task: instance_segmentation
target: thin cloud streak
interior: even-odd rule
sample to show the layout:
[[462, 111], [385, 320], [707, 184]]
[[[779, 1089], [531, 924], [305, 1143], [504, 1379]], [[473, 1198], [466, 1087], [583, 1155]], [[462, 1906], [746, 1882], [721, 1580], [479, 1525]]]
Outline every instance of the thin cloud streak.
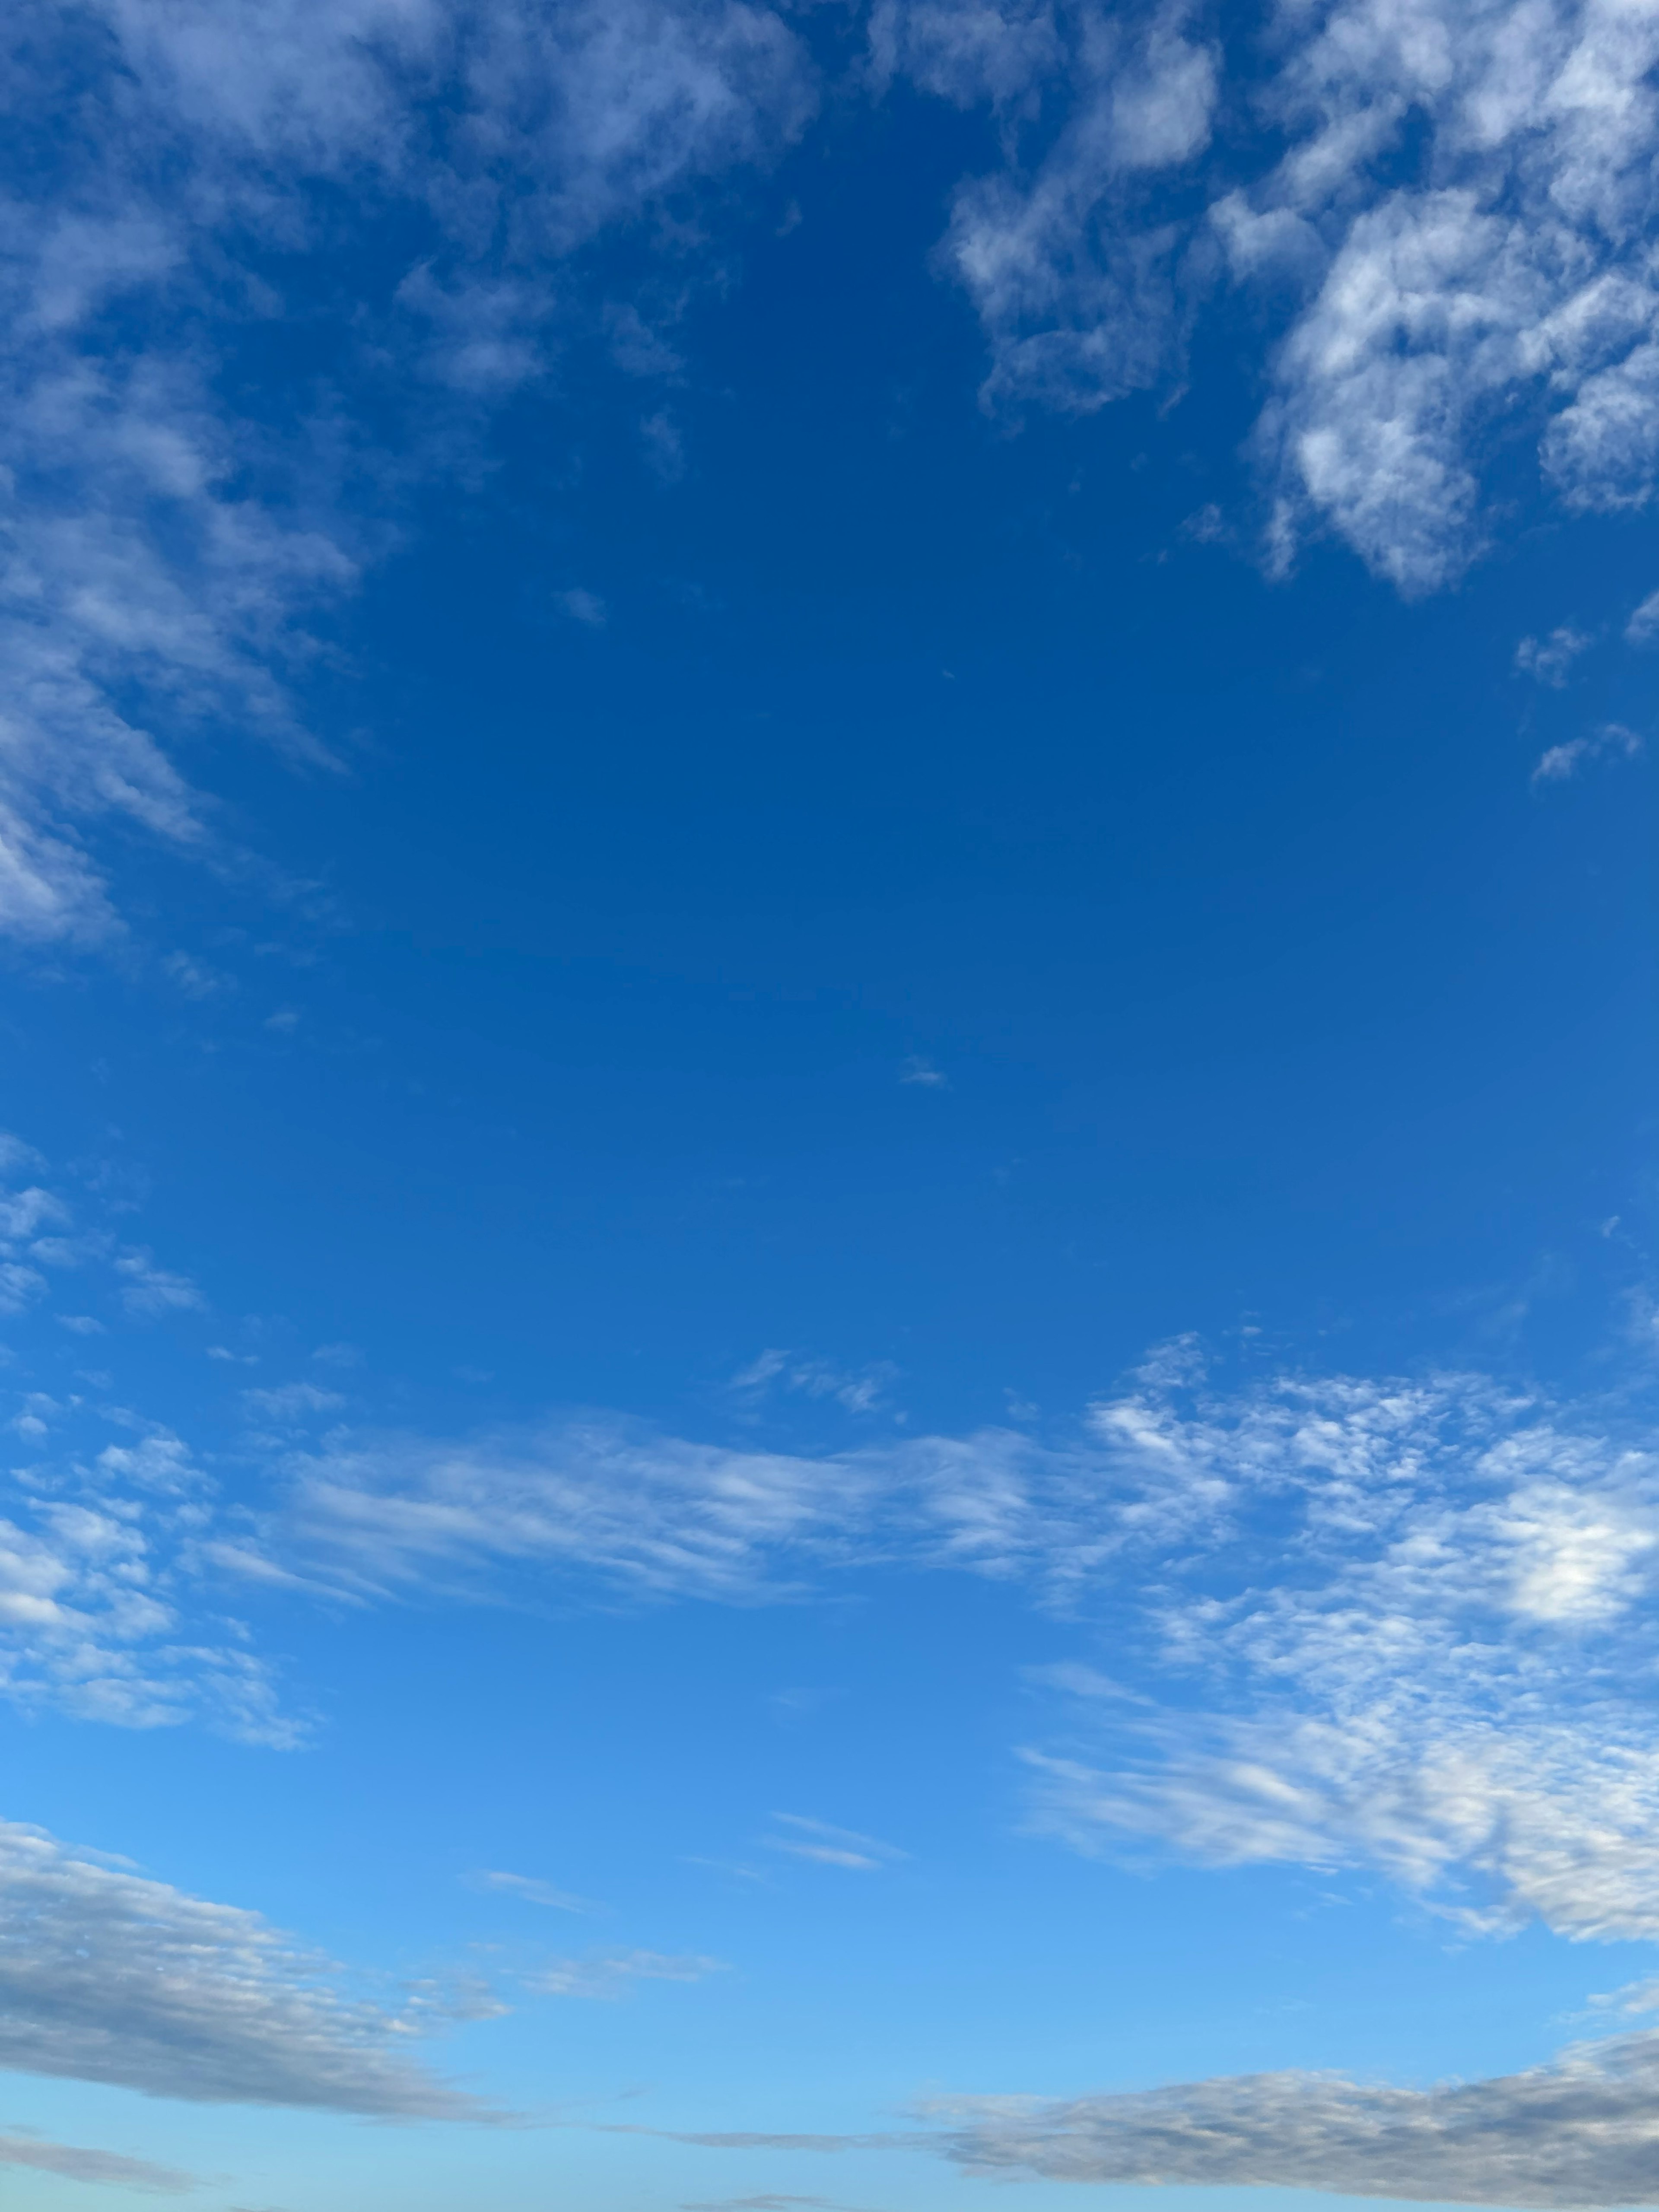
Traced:
[[200, 2178], [185, 2171], [142, 2159], [97, 2149], [55, 2142], [31, 2134], [27, 2136], [0, 2136], [0, 2164], [53, 2174], [83, 2184], [112, 2185], [143, 2193], [166, 2195], [185, 2194], [204, 2185]]

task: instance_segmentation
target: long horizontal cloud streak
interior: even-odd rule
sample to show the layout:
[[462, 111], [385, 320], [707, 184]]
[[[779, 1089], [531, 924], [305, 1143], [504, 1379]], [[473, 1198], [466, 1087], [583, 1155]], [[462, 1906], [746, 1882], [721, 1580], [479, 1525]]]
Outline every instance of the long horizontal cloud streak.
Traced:
[[204, 2101], [310, 2106], [395, 2118], [489, 2118], [487, 2108], [428, 2074], [400, 2048], [420, 2021], [339, 1993], [326, 1964], [302, 1953], [252, 1912], [191, 1896], [167, 1885], [70, 1851], [40, 1830], [0, 1822], [0, 2067], [113, 2084], [153, 2094]]
[[958, 2119], [945, 2154], [971, 2172], [1078, 2182], [1289, 2187], [1398, 2199], [1562, 2209], [1652, 2203], [1659, 2200], [1659, 2035], [1641, 2033], [1573, 2048], [1549, 2065], [1492, 2080], [1411, 2089], [1361, 2085], [1338, 2076], [1291, 2072], [1200, 2081], [1146, 2093], [1050, 2101], [964, 2098], [928, 2106], [929, 2115]]

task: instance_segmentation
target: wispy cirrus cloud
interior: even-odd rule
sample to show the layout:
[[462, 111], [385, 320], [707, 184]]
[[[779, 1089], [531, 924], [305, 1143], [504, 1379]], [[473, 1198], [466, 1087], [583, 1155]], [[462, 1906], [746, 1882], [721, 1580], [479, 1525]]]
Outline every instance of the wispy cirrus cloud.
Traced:
[[854, 1871], [873, 1872], [907, 1856], [903, 1851], [867, 1834], [842, 1828], [811, 1816], [776, 1812], [771, 1818], [786, 1833], [769, 1836], [764, 1840], [769, 1848], [808, 1862]]
[[482, 1892], [506, 1894], [538, 1905], [566, 1912], [585, 1914], [599, 1909], [591, 1901], [560, 1889], [539, 1879], [500, 1870], [478, 1870], [466, 1876], [468, 1886]]
[[524, 1977], [525, 1986], [537, 1994], [612, 2001], [626, 1996], [640, 1981], [691, 1984], [730, 1969], [723, 1960], [702, 1955], [675, 1955], [635, 1949], [600, 1954], [584, 1959], [557, 1960], [538, 1968]]

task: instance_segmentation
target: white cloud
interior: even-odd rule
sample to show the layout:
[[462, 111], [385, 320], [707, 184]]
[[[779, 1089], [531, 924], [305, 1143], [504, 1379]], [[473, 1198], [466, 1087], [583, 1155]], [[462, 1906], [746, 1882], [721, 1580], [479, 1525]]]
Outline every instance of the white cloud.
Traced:
[[918, 1055], [910, 1055], [902, 1065], [899, 1080], [903, 1085], [937, 1088], [949, 1088], [949, 1078], [927, 1059]]
[[1639, 647], [1650, 646], [1659, 635], [1659, 590], [1647, 597], [1634, 611], [1627, 622], [1624, 634], [1628, 642]]
[[11, 1316], [21, 1314], [35, 1300], [44, 1294], [46, 1287], [46, 1279], [38, 1271], [15, 1261], [0, 1261], [0, 1315]]
[[199, 1289], [189, 1278], [156, 1266], [149, 1251], [132, 1250], [119, 1255], [113, 1262], [116, 1273], [123, 1278], [122, 1301], [129, 1312], [137, 1316], [157, 1317], [170, 1311], [199, 1310], [205, 1304]]
[[225, 1734], [281, 1748], [298, 1741], [301, 1730], [280, 1713], [271, 1668], [226, 1623], [189, 1620], [192, 1583], [186, 1563], [212, 1518], [214, 1491], [176, 1435], [122, 1418], [134, 1441], [15, 1471], [0, 1495], [0, 1693], [27, 1713], [52, 1709], [76, 1717], [143, 1729], [201, 1718]]
[[592, 1420], [478, 1442], [438, 1443], [414, 1437], [349, 1437], [288, 1462], [289, 1502], [270, 1527], [262, 1548], [306, 1573], [361, 1592], [474, 1586], [517, 1563], [580, 1572], [624, 1590], [751, 1601], [789, 1587], [791, 1554], [818, 1558], [835, 1551], [876, 1504], [878, 1471], [686, 1443], [617, 1423]]
[[812, 1817], [779, 1812], [771, 1817], [791, 1833], [763, 1838], [769, 1848], [811, 1862], [853, 1871], [871, 1872], [904, 1858], [908, 1854], [872, 1837], [838, 1827]]
[[558, 1889], [543, 1881], [501, 1870], [480, 1870], [466, 1877], [471, 1887], [482, 1891], [504, 1893], [549, 1908], [582, 1915], [598, 1909], [588, 1900]]
[[[1374, 1866], [1470, 1929], [1502, 1931], [1534, 1918], [1572, 1938], [1651, 1938], [1659, 1934], [1659, 1766], [1638, 1696], [1614, 1686], [1640, 1680], [1648, 1593], [1659, 1572], [1659, 1465], [1644, 1440], [1462, 1377], [1416, 1383], [1289, 1382], [1185, 1408], [1162, 1387], [1099, 1409], [1098, 1424], [1129, 1429], [1209, 1502], [1205, 1527], [1173, 1528], [1161, 1504], [1160, 1578], [1172, 1595], [1141, 1603], [1139, 1637], [1150, 1685], [1161, 1675], [1190, 1685], [1182, 1705], [1109, 1716], [1097, 1699], [1080, 1715], [1075, 1747], [1034, 1750], [1035, 1824], [1085, 1850], [1160, 1847], [1209, 1864], [1278, 1860], [1318, 1867]], [[1107, 1760], [1084, 1749], [1091, 1734], [1112, 1747]]]
[[1566, 624], [1555, 629], [1545, 638], [1524, 637], [1516, 647], [1516, 664], [1517, 669], [1556, 689], [1564, 685], [1572, 664], [1594, 641], [1591, 636]]
[[902, 74], [926, 91], [965, 108], [988, 99], [999, 111], [1030, 105], [1033, 90], [1063, 66], [1066, 51], [1053, 0], [877, 0], [870, 13], [868, 33], [872, 76], [880, 89]]
[[782, 1348], [769, 1347], [732, 1377], [730, 1388], [738, 1396], [756, 1399], [774, 1387], [817, 1399], [830, 1398], [852, 1413], [868, 1413], [881, 1407], [887, 1387], [898, 1372], [890, 1363], [881, 1362], [859, 1371], [847, 1370], [823, 1358], [797, 1354]]
[[336, 1411], [347, 1402], [341, 1394], [301, 1381], [270, 1388], [248, 1388], [240, 1392], [242, 1401], [250, 1413], [282, 1422], [302, 1424], [306, 1418]]
[[392, 2118], [485, 2118], [486, 2108], [428, 2074], [406, 2055], [409, 2033], [422, 2021], [416, 2008], [398, 2014], [338, 1990], [337, 1969], [300, 1949], [253, 1912], [201, 1899], [64, 1846], [37, 1828], [0, 1822], [0, 2066], [31, 2073], [109, 2083], [164, 2098], [317, 2107]]
[[145, 2193], [184, 2194], [200, 2185], [199, 2178], [182, 2170], [109, 2151], [58, 2143], [32, 2133], [0, 2135], [0, 2166], [11, 2166], [46, 2172], [86, 2184], [114, 2185]]
[[[961, 189], [941, 257], [977, 306], [991, 349], [990, 398], [1084, 409], [1178, 376], [1184, 329], [1203, 306], [1221, 261], [1283, 319], [1257, 448], [1279, 505], [1269, 543], [1282, 562], [1310, 527], [1333, 526], [1376, 570], [1410, 593], [1443, 586], [1481, 550], [1489, 534], [1482, 481], [1488, 461], [1529, 446], [1545, 485], [1570, 508], [1625, 508], [1651, 499], [1659, 464], [1659, 295], [1650, 265], [1650, 171], [1659, 144], [1659, 25], [1615, 0], [1504, 0], [1474, 9], [1445, 0], [1326, 0], [1274, 11], [1265, 27], [1227, 23], [1225, 56], [1188, 10], [1166, 6], [1109, 12], [1087, 1], [945, 6], [939, 0], [882, 0], [871, 16], [876, 81], [900, 75], [958, 106], [987, 101], [1001, 123], [1005, 166]], [[1422, 138], [1403, 182], [1400, 158], [1413, 131]], [[1207, 158], [1220, 118], [1225, 159]]]
[[1289, 2072], [1198, 2081], [1146, 2092], [1051, 2100], [969, 2096], [930, 2102], [926, 2115], [957, 2123], [945, 2154], [973, 2173], [1103, 2184], [1286, 2187], [1404, 2200], [1559, 2209], [1652, 2203], [1658, 2139], [1659, 2036], [1644, 2033], [1570, 2048], [1550, 2064], [1507, 2076], [1417, 2089], [1358, 2084], [1339, 2075]]
[[902, 50], [924, 87], [961, 99], [977, 70], [981, 91], [1008, 101], [1035, 88], [1038, 71], [1053, 71], [1057, 42], [1070, 103], [1069, 118], [1029, 173], [1015, 165], [959, 189], [941, 258], [975, 303], [993, 348], [987, 400], [1037, 401], [1084, 411], [1154, 383], [1172, 365], [1180, 329], [1176, 270], [1184, 240], [1180, 228], [1148, 214], [1146, 193], [1162, 174], [1192, 163], [1207, 146], [1218, 89], [1216, 51], [1191, 28], [1191, 9], [1175, 0], [1151, 9], [1121, 14], [1088, 6], [1016, 22], [997, 59], [1005, 71], [1017, 56], [1024, 83], [976, 59], [969, 42], [941, 43], [942, 11], [924, 9], [903, 37], [885, 33], [893, 62]]
[[629, 1994], [634, 1984], [643, 1980], [689, 1984], [701, 1981], [712, 1973], [730, 1971], [723, 1960], [698, 1955], [674, 1956], [639, 1949], [582, 1960], [556, 1961], [525, 1977], [525, 1985], [535, 1993], [612, 2001]]
[[65, 1224], [70, 1219], [69, 1210], [61, 1199], [41, 1187], [33, 1186], [16, 1192], [0, 1194], [0, 1238], [8, 1241], [30, 1239], [43, 1223]]
[[604, 601], [591, 591], [582, 587], [574, 587], [555, 594], [556, 604], [572, 619], [586, 627], [602, 628], [607, 622], [607, 611]]
[[185, 997], [198, 1000], [208, 1000], [235, 991], [235, 980], [181, 951], [176, 951], [164, 958], [161, 967]]
[[1641, 736], [1621, 725], [1609, 722], [1590, 734], [1548, 748], [1533, 769], [1532, 781], [1535, 784], [1570, 781], [1583, 764], [1610, 756], [1633, 758], [1644, 750]]

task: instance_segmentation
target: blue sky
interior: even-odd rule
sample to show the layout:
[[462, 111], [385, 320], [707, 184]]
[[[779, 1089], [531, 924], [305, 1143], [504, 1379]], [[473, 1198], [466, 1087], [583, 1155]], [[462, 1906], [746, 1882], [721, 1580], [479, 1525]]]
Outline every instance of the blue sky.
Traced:
[[1573, 2209], [1659, 2203], [1659, 1809], [1652, 687], [1659, 637], [1659, 297], [1654, 261], [1659, 16], [1632, 0], [1296, 0], [1261, 11], [1056, 0], [24, 0], [7, 19], [0, 586], [1, 1304], [0, 2169], [18, 2212], [171, 2197], [211, 2212], [933, 2212], [935, 2207], [1351, 2198]]

